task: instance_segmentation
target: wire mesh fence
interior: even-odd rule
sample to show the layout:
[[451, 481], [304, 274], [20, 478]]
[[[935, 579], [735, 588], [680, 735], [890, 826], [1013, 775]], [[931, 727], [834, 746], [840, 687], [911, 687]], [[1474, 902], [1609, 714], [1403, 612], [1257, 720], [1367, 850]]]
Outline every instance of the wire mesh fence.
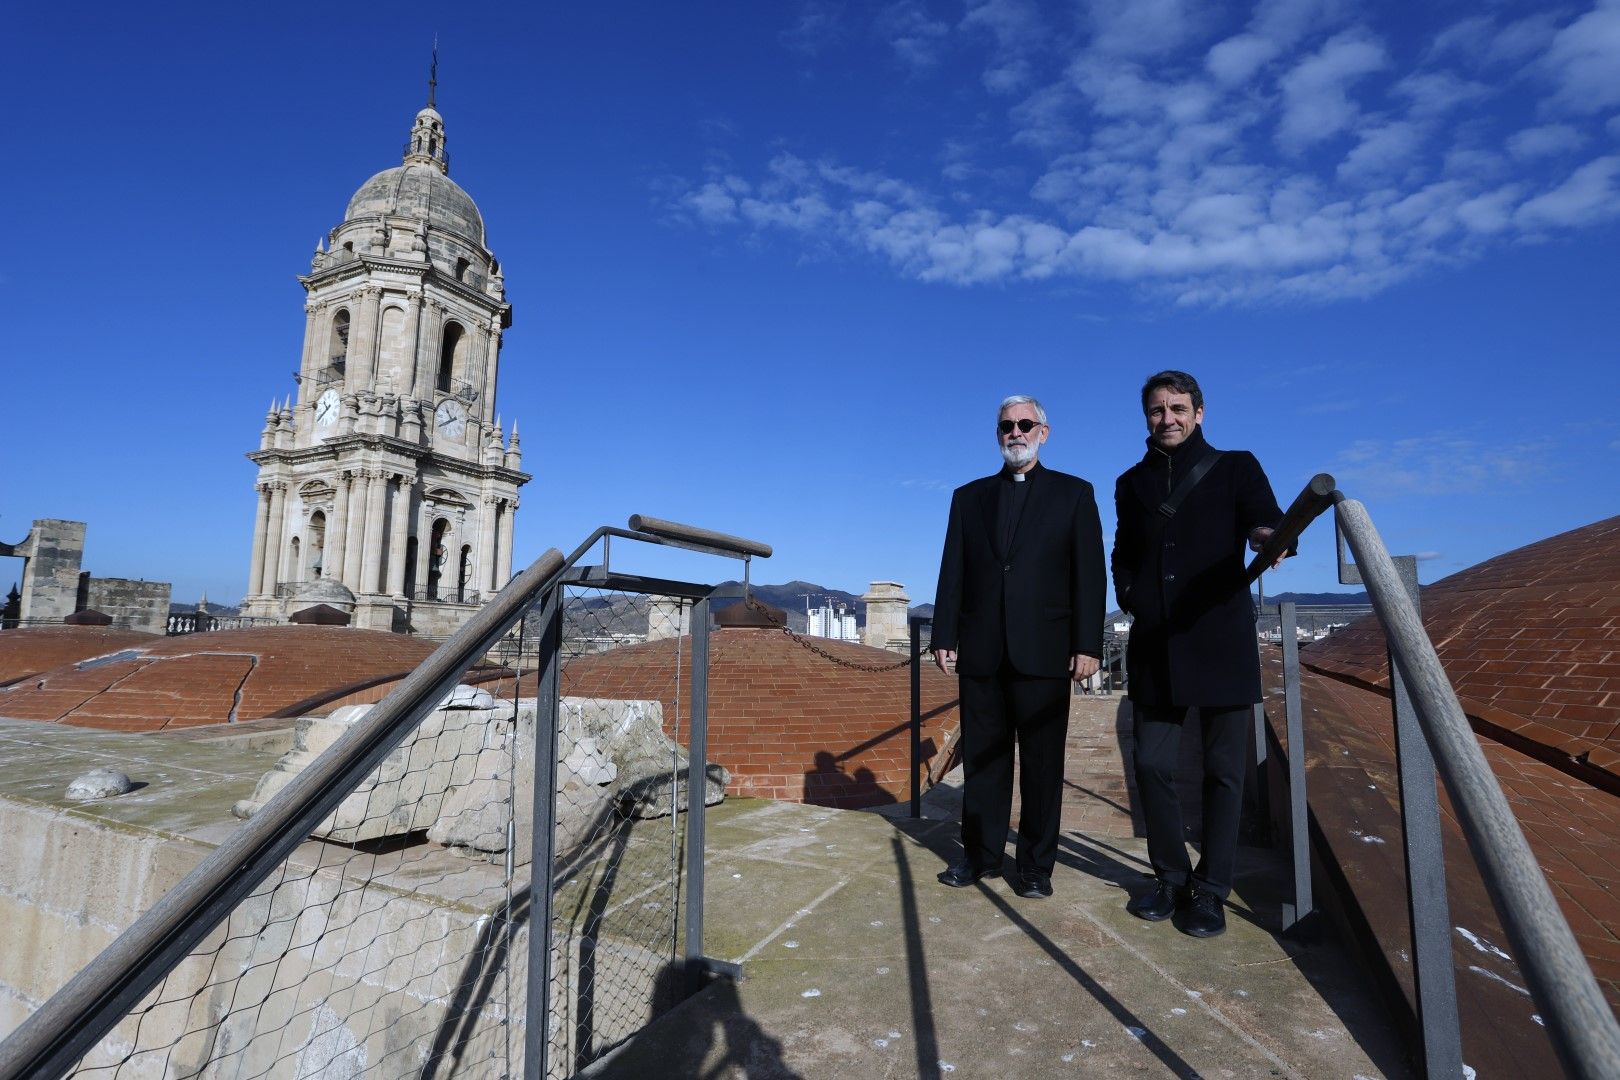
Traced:
[[[544, 1024], [548, 1077], [568, 1077], [681, 999], [686, 986], [682, 949], [688, 760], [684, 734], [692, 660], [679, 617], [691, 601], [600, 588], [561, 586], [555, 608], [540, 602], [458, 684], [285, 860], [80, 1061], [71, 1075], [96, 1078], [515, 1077], [524, 1071], [526, 1025]], [[298, 720], [293, 745], [234, 812], [248, 818], [342, 736], [372, 706], [353, 706]], [[555, 752], [555, 805], [539, 819], [551, 822], [552, 866], [532, 875], [536, 745]], [[621, 696], [583, 698], [569, 693], [569, 662], [582, 657], [610, 661], [621, 652], [627, 677]], [[551, 911], [549, 999], [530, 1013], [526, 998], [531, 912]], [[544, 683], [542, 672], [559, 664], [560, 682]], [[558, 635], [548, 638], [544, 622], [554, 610]], [[531, 878], [551, 903], [537, 906]], [[717, 801], [724, 784], [708, 782]]]
[[[681, 608], [681, 600], [592, 587], [570, 586], [561, 602], [559, 735], [552, 935], [552, 1018], [548, 1076], [570, 1076], [684, 997], [685, 966], [682, 961], [684, 821], [689, 775], [685, 713], [689, 709], [690, 649], [667, 613]], [[579, 696], [577, 670], [582, 663], [619, 674], [612, 696]]]
[[[127, 1078], [513, 1075], [514, 1060], [521, 1064], [521, 1037], [512, 1035], [514, 1015], [521, 1021], [521, 984], [510, 977], [514, 937], [525, 931], [526, 882], [514, 875], [519, 763], [533, 745], [534, 702], [519, 700], [515, 678], [503, 698], [464, 684], [443, 700], [287, 859], [105, 1039], [83, 1059], [74, 1076]], [[292, 748], [234, 810], [248, 817], [339, 737], [369, 706], [355, 706], [299, 720]]]

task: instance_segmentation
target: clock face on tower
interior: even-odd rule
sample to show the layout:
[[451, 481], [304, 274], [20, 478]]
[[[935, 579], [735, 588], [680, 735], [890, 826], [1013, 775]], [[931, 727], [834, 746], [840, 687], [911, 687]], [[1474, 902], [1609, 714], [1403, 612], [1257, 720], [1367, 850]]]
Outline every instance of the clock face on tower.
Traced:
[[435, 413], [436, 430], [439, 436], [449, 439], [460, 439], [465, 432], [467, 417], [465, 409], [458, 400], [451, 398], [440, 403]]
[[315, 420], [317, 425], [322, 428], [329, 427], [337, 418], [339, 410], [339, 396], [336, 390], [329, 388], [322, 393], [317, 399], [314, 406]]

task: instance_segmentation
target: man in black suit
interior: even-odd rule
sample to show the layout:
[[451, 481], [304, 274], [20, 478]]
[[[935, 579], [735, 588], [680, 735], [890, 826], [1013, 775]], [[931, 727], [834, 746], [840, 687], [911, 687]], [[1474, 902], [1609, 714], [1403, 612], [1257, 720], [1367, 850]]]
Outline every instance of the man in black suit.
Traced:
[[961, 888], [1001, 869], [1010, 813], [1015, 739], [1019, 758], [1021, 809], [1016, 850], [1015, 892], [1024, 897], [1049, 897], [1056, 854], [1071, 680], [1083, 680], [1099, 670], [1106, 585], [1100, 525], [1092, 486], [1082, 478], [1045, 469], [1036, 458], [1049, 433], [1045, 412], [1034, 398], [1014, 395], [1001, 403], [996, 430], [1005, 467], [997, 474], [965, 484], [953, 494], [936, 598], [931, 647], [942, 672], [954, 666], [959, 679], [965, 784], [962, 828], [963, 858], [938, 876], [943, 884]]
[[[1154, 890], [1129, 902], [1128, 911], [1151, 922], [1177, 915], [1176, 927], [1195, 937], [1209, 937], [1225, 931], [1224, 900], [1230, 894], [1252, 705], [1262, 699], [1257, 641], [1244, 549], [1260, 550], [1283, 515], [1257, 459], [1248, 451], [1218, 451], [1208, 445], [1203, 434], [1204, 397], [1196, 380], [1184, 371], [1164, 371], [1149, 377], [1140, 394], [1149, 434], [1144, 458], [1118, 478], [1115, 490], [1117, 529], [1111, 563], [1118, 604], [1134, 617], [1127, 652], [1128, 696], [1132, 704], [1136, 783], [1145, 816], [1149, 858], [1156, 878]], [[1183, 720], [1193, 706], [1198, 707], [1203, 739], [1202, 835], [1198, 867], [1190, 866], [1175, 775]]]

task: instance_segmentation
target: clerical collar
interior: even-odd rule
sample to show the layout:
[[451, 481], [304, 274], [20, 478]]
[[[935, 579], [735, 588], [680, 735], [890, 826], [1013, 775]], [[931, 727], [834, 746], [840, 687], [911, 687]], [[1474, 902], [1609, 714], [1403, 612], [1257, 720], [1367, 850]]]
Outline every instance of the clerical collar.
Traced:
[[1010, 474], [1013, 481], [1021, 484], [1027, 480], [1027, 474], [1025, 473], [1014, 472]]

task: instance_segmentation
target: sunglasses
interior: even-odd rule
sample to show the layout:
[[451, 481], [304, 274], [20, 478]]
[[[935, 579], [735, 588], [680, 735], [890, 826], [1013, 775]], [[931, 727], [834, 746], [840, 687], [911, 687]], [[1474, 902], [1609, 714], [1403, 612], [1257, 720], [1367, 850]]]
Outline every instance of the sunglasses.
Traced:
[[1037, 427], [1041, 426], [1041, 422], [1026, 418], [1015, 421], [1011, 420], [1002, 420], [997, 423], [997, 432], [1002, 435], [1010, 434], [1016, 428], [1022, 433], [1027, 434]]

